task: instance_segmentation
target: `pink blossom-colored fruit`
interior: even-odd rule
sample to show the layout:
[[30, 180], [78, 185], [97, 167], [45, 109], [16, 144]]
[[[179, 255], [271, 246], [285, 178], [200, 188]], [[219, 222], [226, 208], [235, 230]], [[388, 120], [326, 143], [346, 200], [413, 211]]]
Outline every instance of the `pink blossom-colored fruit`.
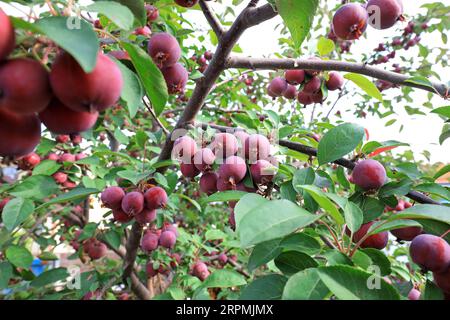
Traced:
[[33, 152], [23, 157], [19, 160], [19, 168], [23, 170], [28, 170], [32, 169], [36, 166], [41, 162], [41, 159], [39, 155]]
[[287, 70], [285, 73], [285, 78], [288, 83], [292, 85], [299, 85], [303, 83], [305, 79], [305, 71], [303, 70], [293, 69], [295, 70]]
[[217, 186], [218, 175], [214, 172], [205, 172], [201, 177], [199, 182], [200, 190], [200, 191], [209, 195], [210, 195], [218, 191]]
[[167, 85], [169, 94], [183, 93], [188, 80], [189, 75], [187, 71], [184, 66], [179, 63], [177, 63], [169, 67], [165, 67], [161, 70]]
[[204, 281], [210, 274], [210, 273], [207, 266], [204, 262], [199, 261], [194, 264], [192, 268], [192, 274], [198, 278], [202, 281]]
[[213, 151], [209, 148], [203, 148], [195, 153], [193, 160], [194, 164], [199, 171], [204, 172], [211, 170], [212, 167], [215, 161], [216, 157]]
[[437, 286], [445, 293], [450, 294], [450, 268], [447, 268], [447, 270], [443, 272], [437, 273], [439, 272], [434, 272], [433, 274], [434, 280]]
[[101, 196], [101, 200], [104, 206], [111, 209], [120, 209], [121, 207], [122, 201], [125, 195], [125, 193], [123, 189], [119, 187], [115, 186], [112, 186], [107, 188], [102, 192]]
[[54, 175], [53, 173], [53, 177], [56, 183], [60, 184], [64, 184], [68, 179], [68, 175], [62, 172], [56, 172]]
[[185, 163], [190, 163], [193, 157], [197, 151], [197, 145], [195, 141], [196, 140], [194, 140], [188, 136], [183, 136], [176, 139], [172, 150], [172, 158], [180, 160]]
[[10, 19], [4, 12], [0, 7], [0, 61], [6, 59], [9, 54], [11, 54], [15, 46], [15, 32], [14, 28]]
[[159, 243], [162, 247], [169, 248], [173, 248], [176, 242], [176, 236], [173, 232], [169, 231], [163, 231], [160, 236], [159, 239]]
[[326, 82], [326, 87], [327, 85], [328, 90], [332, 91], [340, 89], [342, 89], [342, 88], [344, 84], [344, 79], [342, 75], [340, 73], [336, 72], [330, 72], [329, 74], [329, 78]]
[[218, 159], [224, 159], [228, 157], [233, 156], [237, 153], [238, 149], [238, 142], [235, 136], [229, 133], [219, 133], [215, 135], [215, 136], [213, 141], [210, 146], [214, 153]]
[[308, 105], [313, 103], [312, 98], [310, 94], [303, 91], [300, 91], [297, 96], [297, 98], [298, 102], [304, 105]]
[[53, 99], [49, 106], [39, 114], [39, 117], [42, 122], [52, 133], [61, 134], [72, 134], [86, 131], [92, 128], [96, 123], [98, 116], [98, 112], [80, 112], [72, 110], [64, 105], [56, 99]]
[[367, 11], [369, 15], [369, 24], [373, 27], [377, 29], [386, 29], [391, 27], [395, 25], [397, 21], [405, 19], [402, 17], [403, 11], [403, 5], [402, 0], [369, 0], [366, 6]]
[[102, 53], [98, 54], [95, 67], [90, 73], [86, 73], [72, 56], [65, 52], [55, 58], [50, 75], [50, 82], [55, 95], [65, 106], [79, 112], [89, 112], [102, 111], [114, 105], [118, 100], [121, 94], [123, 85], [123, 80], [121, 71], [115, 62], [106, 55]]
[[366, 10], [362, 5], [355, 3], [349, 3], [345, 4], [338, 9], [334, 15], [333, 19], [332, 24], [333, 31], [335, 35], [344, 40], [352, 40], [359, 39], [366, 29], [368, 22], [368, 14]]
[[175, 0], [176, 3], [181, 6], [186, 7], [191, 7], [198, 3], [198, 0]]
[[71, 163], [76, 161], [75, 155], [69, 153], [66, 153], [62, 154], [59, 158], [59, 162], [64, 163], [64, 162]]
[[144, 235], [141, 240], [141, 249], [145, 252], [149, 253], [157, 249], [159, 241], [159, 235], [156, 233], [151, 231], [147, 231]]
[[162, 32], [153, 35], [150, 39], [148, 43], [148, 52], [157, 66], [160, 68], [169, 67], [175, 65], [181, 57], [181, 49], [177, 39], [173, 36], [167, 33]]
[[321, 80], [319, 77], [315, 76], [312, 78], [304, 85], [303, 90], [305, 93], [309, 93], [310, 94], [319, 91], [321, 87]]
[[200, 172], [193, 163], [181, 163], [180, 166], [180, 170], [183, 176], [186, 178], [192, 179], [193, 178], [200, 174]]
[[437, 236], [427, 234], [423, 234], [414, 238], [411, 243], [409, 250], [412, 261], [424, 269], [435, 272], [443, 272], [449, 268], [450, 264], [450, 245], [443, 239]]
[[144, 208], [144, 197], [142, 193], [137, 191], [133, 191], [125, 195], [123, 198], [121, 206], [123, 211], [127, 214], [133, 216], [140, 213]]
[[163, 208], [167, 205], [168, 201], [168, 197], [166, 192], [163, 188], [159, 187], [152, 187], [146, 191], [144, 195], [146, 207], [149, 209], [158, 209]]
[[5, 110], [0, 110], [0, 156], [4, 156], [19, 157], [28, 154], [33, 151], [40, 141], [41, 135], [41, 123], [36, 115], [18, 115]]
[[147, 22], [153, 22], [157, 20], [159, 16], [159, 11], [155, 6], [151, 5], [145, 5], [145, 9], [147, 14]]
[[269, 162], [265, 160], [259, 160], [250, 166], [250, 171], [254, 182], [258, 184], [271, 182], [273, 179], [276, 172], [276, 168]]
[[237, 184], [245, 177], [247, 170], [247, 166], [245, 160], [236, 156], [232, 156], [225, 159], [224, 163], [220, 166], [219, 170], [219, 174], [220, 178], [233, 184]]
[[386, 171], [382, 164], [377, 161], [372, 159], [367, 160], [359, 161], [353, 170], [352, 175], [354, 184], [355, 184], [364, 190], [377, 190], [381, 188], [385, 183], [387, 179]]
[[285, 91], [287, 90], [288, 84], [285, 79], [284, 79], [280, 77], [275, 77], [270, 83], [267, 89], [268, 95], [274, 98], [282, 96]]
[[250, 163], [254, 163], [258, 160], [265, 159], [269, 156], [270, 152], [270, 143], [268, 139], [264, 136], [259, 134], [251, 134], [247, 139], [245, 143], [245, 154], [246, 158]]
[[289, 84], [287, 89], [284, 93], [283, 95], [286, 99], [293, 100], [297, 97], [297, 90], [295, 86]]
[[418, 290], [414, 288], [412, 289], [411, 290], [408, 295], [408, 299], [411, 300], [420, 300], [421, 292]]
[[[365, 239], [361, 244], [361, 248], [374, 248], [379, 250], [384, 249], [387, 245], [389, 236], [387, 232], [382, 232], [370, 236]], [[370, 223], [363, 224], [359, 230], [354, 233], [352, 239], [355, 244], [359, 242], [367, 234], [369, 229], [375, 222], [368, 222]], [[347, 229], [347, 235], [349, 232]]]
[[88, 252], [89, 257], [93, 260], [96, 260], [101, 258], [105, 256], [107, 252], [107, 248], [105, 244], [99, 241], [94, 241], [96, 242], [91, 243], [89, 247]]
[[4, 62], [0, 67], [0, 109], [4, 109], [19, 114], [29, 115], [44, 110], [49, 103], [52, 97], [48, 73], [44, 67], [38, 61], [27, 58], [16, 58]]
[[144, 208], [143, 211], [135, 215], [135, 220], [141, 224], [147, 224], [152, 222], [156, 219], [157, 211], [154, 209], [150, 209]]
[[113, 209], [113, 212], [112, 210], [114, 221], [125, 223], [130, 221], [134, 218], [133, 217], [126, 214], [121, 208], [116, 208], [118, 209]]

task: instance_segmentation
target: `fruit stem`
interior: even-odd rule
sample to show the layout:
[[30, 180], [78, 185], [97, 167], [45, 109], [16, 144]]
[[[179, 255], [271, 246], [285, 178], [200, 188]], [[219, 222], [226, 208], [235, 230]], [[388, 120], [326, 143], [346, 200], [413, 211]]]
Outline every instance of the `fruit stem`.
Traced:
[[339, 251], [343, 252], [343, 249], [339, 241], [338, 240], [336, 235], [329, 225], [325, 222], [323, 221], [319, 221], [319, 223], [323, 224], [329, 231], [334, 240], [337, 247]]
[[439, 237], [443, 238], [446, 237], [450, 232], [450, 229], [448, 230], [443, 234]]

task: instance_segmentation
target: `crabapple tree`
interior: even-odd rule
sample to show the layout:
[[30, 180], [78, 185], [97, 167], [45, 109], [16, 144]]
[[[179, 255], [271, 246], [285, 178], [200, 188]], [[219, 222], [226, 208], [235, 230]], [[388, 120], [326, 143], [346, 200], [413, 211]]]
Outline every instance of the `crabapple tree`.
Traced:
[[[427, 141], [444, 149], [450, 134], [448, 96], [448, 8], [441, 2], [427, 2], [421, 6], [400, 0], [338, 1], [304, 0], [241, 0], [61, 1], [36, 0], [0, 3], [0, 297], [11, 299], [251, 299], [348, 299], [411, 300], [450, 299], [450, 215], [449, 164], [432, 162], [429, 150], [418, 154], [408, 141], [375, 139], [383, 134], [368, 131], [366, 118], [390, 128], [409, 128], [411, 118], [442, 120], [442, 133]], [[278, 35], [278, 49], [266, 56], [250, 50], [242, 35], [251, 32], [262, 42], [267, 41], [261, 24], [271, 25]], [[369, 284], [374, 277], [380, 280], [376, 288]]]

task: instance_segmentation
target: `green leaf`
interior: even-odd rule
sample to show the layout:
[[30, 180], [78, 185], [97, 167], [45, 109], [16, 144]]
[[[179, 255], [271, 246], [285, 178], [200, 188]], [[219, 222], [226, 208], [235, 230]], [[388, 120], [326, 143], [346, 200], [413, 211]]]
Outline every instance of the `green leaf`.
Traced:
[[354, 203], [350, 201], [348, 201], [344, 207], [344, 211], [345, 221], [348, 227], [353, 233], [359, 230], [363, 222], [364, 216], [362, 210]]
[[33, 201], [29, 199], [26, 199], [18, 197], [11, 200], [7, 203], [3, 210], [2, 215], [2, 219], [5, 226], [10, 232], [28, 218], [29, 214], [33, 213], [35, 207]]
[[174, 195], [175, 195], [190, 202], [199, 212], [203, 212], [202, 211], [201, 205], [198, 202], [191, 198], [183, 194], [178, 193], [174, 193]]
[[304, 233], [297, 233], [286, 236], [282, 240], [280, 246], [285, 249], [296, 251], [303, 252], [310, 255], [316, 254], [321, 251], [321, 246], [318, 240]]
[[30, 267], [33, 261], [33, 257], [31, 253], [24, 247], [15, 245], [12, 245], [6, 249], [6, 256], [7, 260], [17, 267], [23, 268], [27, 268]]
[[132, 43], [122, 42], [121, 45], [129, 54], [133, 64], [143, 85], [147, 95], [149, 98], [155, 111], [156, 115], [160, 115], [164, 109], [168, 99], [168, 91], [166, 83], [161, 72], [146, 52], [138, 46]]
[[39, 255], [39, 259], [43, 260], [44, 261], [55, 261], [59, 260], [58, 256], [51, 252], [44, 252]]
[[140, 26], [144, 26], [147, 22], [147, 18], [146, 11], [144, 5], [145, 5], [144, 0], [113, 0], [129, 8], [134, 15]]
[[214, 202], [222, 202], [235, 201], [239, 200], [246, 195], [248, 195], [248, 193], [243, 191], [233, 190], [229, 190], [231, 191], [218, 192], [211, 195], [204, 199], [202, 199], [201, 203], [204, 204]]
[[240, 274], [234, 271], [222, 269], [223, 270], [216, 270], [206, 279], [202, 285], [202, 287], [207, 288], [226, 288], [240, 286], [245, 285], [246, 281], [244, 277]]
[[404, 81], [407, 82], [416, 84], [425, 86], [430, 88], [437, 92], [430, 81], [426, 78], [421, 76], [413, 76], [415, 77], [411, 77], [408, 79]]
[[58, 171], [61, 166], [62, 165], [52, 160], [44, 160], [38, 164], [33, 170], [33, 175], [48, 175], [48, 176], [52, 175]]
[[318, 267], [318, 263], [312, 258], [308, 255], [304, 253], [296, 251], [287, 251], [280, 254], [275, 260], [275, 264], [282, 272], [288, 276], [290, 276], [296, 273], [305, 269]]
[[96, 34], [89, 23], [76, 17], [71, 17], [56, 16], [52, 17], [48, 17], [38, 20], [35, 24], [39, 30], [71, 55], [80, 65], [84, 71], [88, 73], [92, 71], [96, 65], [98, 50], [99, 52], [99, 42]]
[[243, 289], [239, 299], [242, 300], [280, 300], [283, 292], [284, 287], [286, 283], [287, 279], [283, 276], [275, 274], [265, 276], [261, 277], [255, 280]]
[[447, 165], [438, 170], [433, 177], [434, 180], [436, 180], [447, 173], [450, 172], [450, 164], [448, 165]]
[[376, 222], [369, 228], [368, 233], [370, 235], [388, 231], [393, 230], [399, 229], [407, 227], [421, 227], [423, 226], [419, 223], [415, 221], [407, 219], [396, 219], [398, 220], [390, 221], [391, 222], [382, 221]]
[[349, 266], [332, 266], [328, 267], [322, 267], [318, 268], [319, 277], [323, 282], [338, 299], [343, 300], [399, 300], [400, 297], [397, 291], [380, 277]]
[[325, 56], [329, 54], [334, 51], [335, 47], [335, 46], [334, 42], [330, 39], [326, 38], [322, 36], [322, 37], [319, 38], [317, 45], [317, 49], [319, 53], [321, 56]]
[[53, 204], [74, 201], [87, 198], [88, 196], [92, 194], [96, 194], [100, 192], [98, 189], [88, 188], [82, 188], [78, 187], [51, 200], [45, 203], [38, 207], [39, 208], [45, 207]]
[[100, 14], [104, 15], [120, 28], [124, 30], [130, 30], [133, 26], [134, 18], [133, 14], [129, 8], [116, 2], [110, 1], [96, 1], [96, 2], [86, 7], [87, 11], [100, 13]]
[[117, 172], [117, 174], [120, 177], [129, 181], [135, 185], [136, 185], [141, 181], [148, 178], [153, 172], [152, 171], [143, 173], [138, 172], [134, 170], [124, 170]]
[[114, 230], [108, 230], [104, 235], [106, 241], [112, 248], [117, 249], [120, 247], [121, 243], [121, 237], [119, 233]]
[[427, 281], [423, 292], [421, 295], [420, 300], [444, 300], [444, 296], [442, 290], [437, 287], [434, 283], [428, 280]]
[[31, 286], [36, 288], [40, 288], [58, 281], [66, 279], [69, 275], [69, 274], [65, 268], [57, 268], [49, 270], [41, 274], [30, 283]]
[[367, 248], [365, 249], [358, 249], [361, 251], [365, 254], [371, 259], [372, 263], [372, 265], [378, 267], [380, 270], [380, 275], [385, 276], [390, 275], [392, 271], [391, 268], [391, 264], [389, 260], [383, 252], [379, 250], [371, 248]]
[[362, 140], [365, 133], [364, 128], [356, 124], [345, 123], [330, 130], [324, 135], [319, 144], [318, 149], [318, 154], [319, 166], [336, 160], [346, 155], [355, 149]]
[[450, 118], [450, 106], [447, 106], [443, 107], [437, 108], [431, 111], [431, 113], [435, 113], [447, 118]]
[[259, 206], [265, 204], [268, 200], [261, 196], [253, 193], [249, 193], [249, 194], [244, 195], [241, 199], [237, 204], [234, 211], [235, 212], [235, 216], [236, 226], [239, 227], [240, 222], [245, 215], [252, 211], [257, 209], [258, 207]]
[[329, 290], [321, 280], [316, 268], [310, 268], [301, 271], [290, 277], [286, 284], [284, 288], [282, 299], [285, 300], [322, 300], [329, 294]]
[[308, 225], [319, 219], [322, 215], [312, 215], [307, 211], [293, 203], [287, 200], [280, 200], [268, 201], [261, 197], [265, 201], [248, 203], [249, 199], [246, 195], [238, 203], [235, 208], [236, 216], [238, 220], [236, 232], [238, 233], [242, 247], [246, 247], [270, 240], [282, 237]]
[[371, 81], [366, 77], [362, 75], [353, 73], [348, 73], [343, 77], [353, 82], [370, 96], [382, 102], [383, 102], [383, 98], [381, 93], [374, 83]]
[[396, 182], [398, 181], [393, 181], [386, 184], [382, 186], [378, 193], [379, 197], [384, 198], [386, 198], [392, 196], [403, 196], [407, 194], [411, 189], [413, 183], [411, 180], [407, 179], [403, 179], [403, 180]]
[[301, 186], [297, 186], [307, 191], [320, 206], [322, 208], [340, 225], [344, 224], [346, 222], [345, 221], [335, 204], [330, 200], [329, 199], [325, 193], [317, 187], [316, 186], [308, 185], [305, 185]]
[[9, 281], [12, 278], [13, 274], [13, 268], [11, 264], [9, 262], [3, 261], [4, 262], [0, 262], [0, 289], [4, 289], [8, 287]]
[[20, 197], [40, 200], [45, 198], [58, 192], [59, 188], [52, 177], [48, 176], [40, 175], [36, 175], [29, 177], [24, 180], [10, 191], [11, 194], [17, 197]]
[[281, 238], [260, 243], [256, 245], [252, 251], [247, 266], [250, 272], [251, 272], [260, 266], [269, 262], [279, 255], [282, 251], [282, 247], [279, 246], [282, 240]]
[[423, 219], [427, 219], [440, 221], [445, 223], [450, 224], [450, 207], [443, 206], [439, 206], [427, 204], [423, 204], [419, 205], [416, 205], [403, 211], [389, 217], [388, 220], [411, 219], [417, 220]]
[[428, 193], [435, 195], [450, 201], [450, 191], [446, 188], [438, 184], [434, 183], [426, 183], [418, 185], [414, 189], [417, 191]]
[[275, 0], [276, 7], [284, 22], [290, 31], [293, 40], [297, 48], [301, 46], [304, 40], [309, 33], [312, 24], [315, 16], [319, 1], [317, 0]]
[[121, 99], [125, 102], [129, 113], [131, 118], [134, 118], [139, 108], [142, 104], [142, 99], [144, 95], [144, 90], [138, 76], [122, 63], [117, 60], [115, 60], [121, 71], [124, 83], [121, 95]]

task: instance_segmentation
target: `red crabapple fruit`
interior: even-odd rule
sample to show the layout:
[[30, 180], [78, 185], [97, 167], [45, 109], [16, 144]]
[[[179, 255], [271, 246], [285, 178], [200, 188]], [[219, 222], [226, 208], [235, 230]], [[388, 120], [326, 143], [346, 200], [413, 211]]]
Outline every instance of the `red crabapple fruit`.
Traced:
[[101, 196], [101, 200], [104, 206], [110, 209], [120, 209], [121, 207], [122, 201], [125, 195], [125, 193], [123, 189], [119, 187], [115, 186], [112, 186], [107, 188], [102, 192]]
[[212, 167], [215, 161], [216, 157], [213, 151], [209, 148], [204, 148], [196, 152], [193, 158], [194, 164], [199, 171], [204, 172], [211, 170]]
[[163, 74], [164, 78], [166, 82], [169, 94], [183, 93], [187, 82], [189, 75], [187, 71], [184, 66], [179, 63], [177, 63], [172, 66], [166, 67], [161, 70]]
[[185, 178], [191, 179], [199, 175], [201, 173], [193, 163], [181, 163], [180, 166], [180, 170], [182, 174]]
[[236, 156], [232, 156], [225, 159], [224, 163], [220, 166], [219, 170], [219, 174], [220, 178], [231, 183], [232, 184], [236, 184], [240, 182], [245, 176], [247, 171], [247, 166], [245, 160]]
[[207, 194], [208, 195], [210, 195], [218, 191], [217, 186], [218, 175], [214, 172], [205, 172], [201, 177], [199, 181], [199, 183], [200, 191]]
[[387, 179], [386, 171], [382, 164], [377, 161], [372, 159], [369, 159], [358, 162], [352, 172], [353, 183], [360, 187], [364, 190], [377, 190], [381, 188], [385, 183]]
[[409, 248], [412, 261], [425, 270], [436, 272], [443, 272], [449, 268], [450, 264], [450, 245], [443, 239], [437, 236], [427, 234], [423, 234], [414, 238], [411, 243]]
[[15, 45], [15, 31], [12, 23], [10, 19], [4, 12], [0, 7], [0, 60], [6, 59], [9, 54], [11, 54], [14, 49]]
[[43, 111], [39, 113], [39, 117], [42, 122], [52, 133], [59, 134], [65, 134], [63, 135], [78, 133], [86, 131], [92, 128], [96, 123], [98, 116], [98, 112], [80, 112], [72, 110], [64, 105], [56, 99], [53, 99], [49, 106]]
[[355, 3], [349, 3], [343, 5], [335, 12], [332, 23], [332, 28], [335, 35], [344, 40], [354, 40], [359, 39], [366, 29], [368, 22], [368, 14], [366, 10], [362, 5]]
[[159, 244], [163, 247], [170, 249], [173, 248], [176, 242], [176, 235], [171, 231], [163, 231], [160, 236], [159, 239]]
[[198, 0], [175, 0], [175, 2], [179, 5], [183, 7], [191, 7], [198, 3]]
[[404, 20], [403, 15], [403, 5], [402, 0], [369, 0], [366, 6], [367, 11], [369, 15], [369, 24], [373, 27], [377, 29], [386, 29], [391, 27], [395, 25], [398, 20]]
[[215, 136], [213, 141], [210, 146], [214, 153], [218, 159], [224, 159], [228, 157], [232, 156], [236, 154], [238, 150], [238, 142], [235, 136], [229, 133], [219, 133], [215, 135]]
[[141, 212], [144, 208], [144, 197], [142, 193], [137, 191], [133, 191], [125, 195], [122, 201], [122, 202], [121, 206], [123, 211], [127, 214], [133, 216]]
[[48, 73], [41, 63], [35, 60], [27, 58], [17, 58], [5, 61], [0, 67], [0, 109], [4, 109], [17, 114], [30, 115], [45, 109], [49, 103], [52, 97]]
[[168, 201], [168, 197], [166, 192], [163, 188], [159, 187], [152, 187], [146, 191], [144, 195], [146, 206], [149, 209], [158, 209], [163, 208], [167, 205]]
[[130, 221], [134, 218], [131, 216], [130, 216], [124, 212], [121, 208], [117, 208], [119, 209], [113, 209], [113, 212], [112, 210], [114, 221], [116, 221], [121, 223], [125, 223]]
[[268, 139], [264, 136], [259, 134], [251, 134], [245, 142], [245, 153], [246, 159], [248, 159], [250, 163], [254, 163], [258, 160], [267, 159], [270, 154], [270, 143]]
[[156, 218], [157, 213], [155, 209], [150, 209], [144, 208], [141, 212], [135, 215], [135, 220], [141, 224], [147, 224], [153, 222]]
[[183, 136], [176, 139], [172, 150], [172, 158], [180, 160], [185, 163], [190, 163], [193, 157], [197, 151], [197, 145], [194, 139], [193, 139], [188, 136]]
[[141, 240], [141, 248], [144, 252], [149, 253], [157, 249], [159, 241], [159, 237], [158, 234], [152, 231], [147, 231], [143, 236]]
[[57, 57], [54, 62], [50, 74], [50, 81], [53, 92], [58, 99], [66, 106], [78, 112], [89, 112], [102, 111], [112, 106], [118, 101], [122, 91], [123, 85], [123, 80], [121, 71], [116, 63], [106, 55], [102, 53], [98, 54], [96, 64], [92, 72], [86, 73], [74, 58], [65, 52]]
[[[379, 250], [384, 249], [387, 245], [389, 236], [387, 232], [382, 232], [370, 236], [365, 239], [361, 244], [361, 248], [374, 248]], [[370, 223], [363, 224], [360, 229], [353, 234], [352, 242], [357, 243], [367, 234], [369, 229], [375, 222], [368, 222]], [[347, 230], [347, 234], [349, 233]]]
[[265, 160], [259, 160], [250, 166], [250, 171], [254, 182], [258, 184], [271, 182], [273, 179], [276, 172], [276, 169], [269, 161]]
[[175, 37], [168, 33], [161, 32], [153, 35], [150, 39], [148, 43], [148, 52], [157, 66], [161, 68], [169, 67], [175, 65], [181, 57], [181, 49], [179, 43]]
[[202, 281], [204, 281], [210, 274], [210, 273], [207, 266], [204, 262], [198, 261], [200, 262], [196, 262], [192, 268], [192, 274], [198, 278]]
[[342, 88], [344, 84], [344, 79], [342, 75], [340, 73], [336, 72], [330, 72], [329, 74], [329, 78], [326, 82], [326, 87], [327, 85], [328, 90], [333, 91], [340, 89], [342, 89]]
[[287, 70], [285, 73], [285, 78], [288, 83], [292, 85], [299, 85], [303, 83], [305, 79], [305, 71], [303, 70], [293, 69], [295, 70]]
[[268, 95], [274, 98], [282, 96], [287, 89], [288, 88], [288, 84], [285, 79], [284, 79], [280, 77], [275, 77], [270, 83], [267, 89]]

